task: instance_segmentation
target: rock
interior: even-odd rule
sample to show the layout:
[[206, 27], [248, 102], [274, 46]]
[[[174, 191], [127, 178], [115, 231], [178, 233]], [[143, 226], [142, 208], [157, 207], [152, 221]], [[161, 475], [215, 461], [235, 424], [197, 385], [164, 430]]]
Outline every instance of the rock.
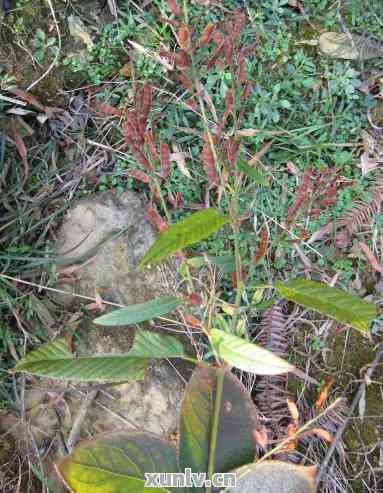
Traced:
[[114, 390], [108, 390], [115, 398], [109, 398], [99, 393], [98, 400], [102, 403], [103, 409], [98, 405], [93, 405], [89, 413], [88, 419], [94, 432], [113, 431], [119, 430], [126, 431], [146, 431], [165, 438], [177, 431], [180, 409], [183, 393], [183, 383], [174, 369], [165, 362], [157, 362], [147, 369], [144, 380], [122, 384]]
[[[74, 205], [67, 214], [59, 231], [56, 251], [59, 257], [56, 267], [61, 276], [72, 277], [71, 282], [59, 279], [56, 287], [65, 291], [91, 297], [98, 293], [104, 300], [125, 305], [144, 302], [155, 297], [172, 291], [176, 281], [174, 266], [170, 263], [140, 269], [136, 266], [156, 239], [155, 231], [145, 216], [146, 207], [139, 195], [131, 191], [123, 192], [107, 191], [82, 199]], [[72, 295], [64, 296], [54, 298], [69, 307], [75, 300]], [[68, 266], [75, 264], [79, 266], [68, 274]]]

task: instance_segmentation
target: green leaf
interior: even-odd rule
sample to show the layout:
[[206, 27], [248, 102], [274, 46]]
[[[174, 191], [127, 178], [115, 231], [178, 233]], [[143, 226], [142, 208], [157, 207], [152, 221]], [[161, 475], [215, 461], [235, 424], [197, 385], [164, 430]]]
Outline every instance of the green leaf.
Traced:
[[132, 346], [127, 356], [133, 358], [135, 357], [140, 358], [172, 358], [185, 356], [185, 353], [183, 345], [175, 336], [166, 335], [150, 331], [146, 331], [142, 330], [142, 331], [137, 332]]
[[283, 359], [277, 356], [270, 351], [259, 346], [244, 339], [217, 329], [212, 329], [210, 338], [212, 346], [218, 356], [231, 365], [245, 371], [261, 375], [274, 375], [286, 373], [295, 370], [295, 367]]
[[122, 309], [113, 311], [100, 317], [96, 318], [93, 322], [96, 324], [106, 326], [119, 326], [133, 324], [145, 321], [151, 320], [156, 317], [164, 315], [174, 310], [184, 302], [181, 299], [173, 296], [167, 296], [154, 299], [144, 303], [132, 305]]
[[278, 282], [274, 284], [275, 289], [285, 298], [301, 305], [307, 308], [318, 311], [336, 320], [349, 325], [363, 332], [366, 332], [371, 322], [377, 315], [377, 309], [375, 305], [360, 298], [338, 289], [319, 282], [305, 279], [297, 279], [285, 282]]
[[[216, 396], [217, 378], [217, 369], [205, 368], [197, 368], [187, 386], [181, 409], [179, 459], [181, 471], [190, 466], [193, 472], [202, 473], [207, 472], [208, 468], [211, 434]], [[214, 472], [223, 472], [253, 460], [255, 452], [255, 444], [253, 432], [256, 425], [256, 410], [254, 404], [245, 389], [236, 377], [227, 370], [224, 375], [221, 405], [219, 411], [217, 438], [214, 461]], [[193, 491], [205, 491], [197, 487]]]
[[164, 335], [148, 331], [138, 331], [136, 335], [133, 345], [129, 353], [122, 355], [75, 356], [69, 351], [64, 339], [60, 339], [46, 344], [28, 354], [18, 362], [14, 370], [48, 377], [79, 381], [92, 381], [96, 380], [109, 381], [117, 381], [143, 378], [145, 369], [150, 358], [168, 358], [181, 357], [185, 355], [182, 343], [172, 336]]
[[225, 224], [229, 222], [229, 217], [222, 215], [213, 208], [209, 208], [197, 212], [188, 216], [161, 233], [155, 243], [149, 250], [139, 265], [142, 266], [150, 262], [156, 263], [173, 253], [185, 247], [193, 244], [209, 236]]
[[256, 183], [263, 186], [269, 187], [270, 185], [268, 180], [266, 176], [258, 169], [253, 166], [250, 166], [246, 161], [240, 160], [237, 163], [237, 168], [243, 173], [247, 176], [251, 178]]
[[235, 473], [237, 479], [235, 488], [228, 488], [224, 490], [227, 493], [250, 493], [254, 492], [261, 493], [268, 493], [272, 492], [285, 493], [315, 493], [316, 489], [315, 486], [316, 466], [304, 466], [292, 464], [286, 462], [270, 460], [259, 464], [253, 463], [239, 468], [231, 472]]
[[[133, 434], [121, 433], [110, 433], [76, 448], [71, 454], [60, 461], [57, 465], [58, 472], [74, 493], [144, 493], [165, 492], [169, 490], [157, 487], [145, 487], [145, 473], [164, 473], [178, 472], [175, 447], [159, 438], [142, 433]], [[184, 488], [177, 488], [177, 491], [183, 492]]]
[[235, 257], [231, 255], [226, 255], [224, 256], [208, 256], [208, 260], [222, 270], [223, 273], [228, 274], [234, 273], [236, 269], [235, 262]]

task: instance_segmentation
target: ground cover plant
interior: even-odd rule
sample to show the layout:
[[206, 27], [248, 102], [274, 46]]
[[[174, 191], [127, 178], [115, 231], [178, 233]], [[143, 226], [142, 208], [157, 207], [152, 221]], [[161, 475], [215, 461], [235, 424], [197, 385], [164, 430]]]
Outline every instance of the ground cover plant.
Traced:
[[[102, 315], [94, 323], [127, 326], [162, 317], [170, 312], [177, 313], [176, 323], [193, 339], [198, 354], [188, 354], [187, 359], [200, 361], [185, 393], [184, 404], [198, 393], [202, 372], [213, 374], [208, 394], [224, 379], [238, 392], [238, 399], [248, 399], [238, 380], [242, 381], [261, 412], [260, 424], [245, 461], [218, 468], [219, 473], [252, 462], [252, 455], [266, 465], [271, 458], [303, 464], [331, 463], [331, 472], [325, 480], [323, 466], [316, 477], [319, 491], [379, 491], [379, 421], [376, 434], [362, 436], [354, 423], [353, 434], [342, 433], [356, 402], [361, 420], [379, 413], [379, 368], [375, 357], [380, 357], [380, 263], [382, 182], [379, 172], [381, 157], [379, 145], [381, 89], [379, 46], [382, 30], [378, 14], [382, 7], [361, 2], [271, 1], [257, 7], [250, 3], [152, 2], [148, 9], [129, 2], [119, 6], [118, 16], [103, 28], [86, 55], [60, 55], [48, 32], [31, 38], [30, 48], [41, 52], [36, 61], [48, 64], [57, 56], [62, 66], [81, 80], [83, 88], [67, 94], [79, 97], [65, 111], [20, 88], [8, 72], [1, 75], [2, 88], [8, 90], [2, 104], [2, 135], [1, 298], [4, 371], [16, 365], [16, 373], [5, 374], [2, 389], [5, 409], [10, 406], [22, 414], [22, 398], [15, 389], [26, 387], [26, 374], [85, 381], [139, 378], [151, 358], [186, 357], [178, 339], [145, 331], [138, 332], [130, 353], [116, 357], [77, 357], [58, 335], [67, 335], [66, 315], [43, 303], [41, 290], [53, 286], [60, 262], [51, 242], [56, 224], [73, 198], [109, 189], [139, 191], [148, 197], [148, 218], [161, 234], [142, 262], [142, 269], [175, 253], [184, 283], [183, 293]], [[102, 457], [106, 437], [79, 448], [58, 464], [59, 471], [74, 491], [82, 491], [84, 478], [72, 465], [96, 447]], [[322, 33], [342, 32], [359, 56], [345, 60], [344, 43], [332, 57], [319, 48]], [[208, 433], [201, 442], [212, 451], [220, 403], [216, 396], [210, 401]], [[209, 466], [191, 463], [169, 448], [174, 468], [187, 463], [212, 476], [214, 452], [208, 456]], [[55, 487], [44, 476], [43, 463], [31, 461], [33, 472], [46, 492]], [[118, 438], [129, 459], [129, 446], [145, 446], [146, 437], [122, 436]], [[12, 13], [18, 32], [23, 32], [22, 1]], [[293, 467], [286, 474], [309, 481], [304, 491], [312, 491], [312, 471], [302, 478]], [[142, 473], [122, 479], [142, 488], [143, 480]], [[108, 304], [98, 296], [92, 309], [103, 309]], [[358, 387], [359, 370], [373, 362]], [[339, 386], [327, 400], [332, 376]], [[339, 438], [344, 435], [347, 453], [342, 455]], [[26, 103], [26, 113], [20, 112], [14, 100]], [[280, 462], [270, 464], [283, 475]], [[179, 446], [186, 440], [181, 428]], [[156, 341], [156, 351], [147, 351]], [[109, 159], [99, 160], [106, 151]]]

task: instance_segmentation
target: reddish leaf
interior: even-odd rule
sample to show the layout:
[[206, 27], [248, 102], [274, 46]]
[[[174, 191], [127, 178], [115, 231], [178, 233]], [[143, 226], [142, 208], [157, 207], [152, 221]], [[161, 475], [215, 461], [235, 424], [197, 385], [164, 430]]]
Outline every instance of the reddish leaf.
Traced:
[[154, 226], [161, 232], [167, 229], [168, 228], [168, 224], [166, 220], [162, 218], [162, 217], [159, 213], [157, 208], [155, 204], [151, 204], [148, 209], [146, 215], [147, 218], [151, 223]]
[[176, 209], [180, 208], [181, 202], [181, 194], [182, 193], [178, 192], [173, 193], [169, 191], [168, 194], [168, 200], [174, 208], [175, 209]]
[[359, 248], [362, 252], [370, 264], [371, 266], [376, 272], [383, 273], [383, 267], [376, 258], [372, 251], [370, 249], [364, 242], [360, 241], [357, 244], [357, 248]]
[[[235, 272], [234, 271], [231, 275], [233, 287], [236, 289], [238, 288], [238, 284], [237, 273]], [[247, 274], [243, 267], [242, 266], [241, 273], [241, 281], [243, 282], [246, 280], [247, 276]]]
[[188, 51], [190, 44], [190, 32], [188, 28], [183, 23], [178, 31], [177, 36], [178, 43], [181, 49]]
[[178, 5], [176, 0], [167, 0], [167, 4], [169, 9], [173, 14], [173, 15], [177, 16], [181, 15], [181, 10], [179, 6]]
[[231, 36], [227, 36], [225, 40], [223, 50], [224, 48], [224, 54], [226, 63], [231, 67], [233, 66], [233, 56], [234, 46], [233, 39]]
[[246, 24], [246, 16], [241, 10], [237, 9], [234, 13], [233, 18], [234, 18], [232, 34], [234, 40], [237, 40], [240, 36], [243, 29]]
[[192, 315], [189, 314], [185, 314], [184, 317], [187, 324], [193, 327], [200, 328], [203, 326], [202, 321]]
[[237, 77], [240, 83], [242, 83], [242, 84], [246, 82], [246, 75], [245, 64], [246, 60], [242, 53], [241, 53], [238, 58], [237, 73]]
[[142, 182], [147, 184], [150, 183], [151, 179], [150, 179], [149, 175], [148, 175], [140, 170], [136, 169], [133, 169], [128, 172], [129, 176], [130, 176]]
[[145, 134], [148, 117], [152, 104], [152, 87], [150, 83], [145, 83], [142, 92], [141, 108], [140, 127], [141, 134]]
[[234, 102], [233, 91], [229, 89], [226, 93], [225, 104], [225, 114], [226, 116], [233, 112], [233, 104]]
[[150, 131], [146, 131], [144, 135], [144, 140], [148, 150], [152, 159], [156, 161], [159, 160], [159, 156], [155, 143], [153, 133], [150, 129]]
[[227, 141], [225, 145], [225, 148], [228, 162], [232, 168], [234, 166], [236, 162], [240, 144], [238, 140], [234, 136], [230, 136]]
[[17, 131], [16, 128], [15, 121], [13, 118], [11, 124], [16, 148], [21, 158], [24, 170], [22, 183], [23, 182], [24, 184], [28, 177], [29, 173], [29, 166], [27, 156], [27, 149], [21, 136]]
[[139, 162], [149, 171], [153, 171], [154, 169], [152, 165], [146, 157], [142, 151], [139, 145], [132, 143], [131, 145], [131, 149], [133, 153]]
[[100, 101], [96, 103], [95, 107], [98, 112], [110, 115], [121, 117], [122, 115], [122, 111], [115, 107], [110, 105], [109, 104], [105, 102]]
[[202, 46], [209, 43], [212, 38], [213, 33], [215, 29], [215, 24], [211, 22], [209, 22], [205, 27], [197, 43], [197, 46]]
[[263, 228], [260, 233], [260, 243], [258, 249], [253, 257], [253, 264], [257, 264], [266, 254], [268, 249], [269, 237], [268, 232], [266, 228]]
[[216, 168], [216, 164], [213, 152], [209, 143], [206, 136], [204, 145], [200, 156], [203, 163], [208, 180], [211, 185], [217, 186], [219, 182], [219, 179]]
[[165, 180], [169, 175], [171, 170], [170, 157], [170, 149], [168, 144], [164, 142], [161, 142], [161, 175]]
[[6, 90], [11, 93], [17, 96], [27, 102], [32, 106], [41, 111], [45, 113], [49, 113], [50, 112], [46, 110], [51, 110], [52, 112], [52, 109], [47, 107], [39, 102], [34, 96], [27, 92], [23, 90], [18, 88], [13, 88], [11, 87]]
[[181, 69], [186, 68], [190, 68], [191, 66], [191, 62], [190, 58], [186, 52], [182, 50], [179, 51], [173, 54], [173, 59], [176, 66]]
[[315, 407], [318, 411], [319, 410], [323, 407], [328, 397], [329, 391], [335, 380], [331, 377], [327, 377], [325, 383], [321, 386], [320, 390], [319, 395], [315, 403]]
[[196, 306], [200, 306], [203, 304], [203, 300], [201, 296], [199, 294], [195, 293], [190, 293], [192, 294], [188, 294], [185, 298], [185, 301], [190, 304]]
[[191, 81], [186, 75], [182, 73], [178, 73], [176, 77], [179, 82], [183, 85], [185, 89], [192, 93], [193, 91], [193, 85]]

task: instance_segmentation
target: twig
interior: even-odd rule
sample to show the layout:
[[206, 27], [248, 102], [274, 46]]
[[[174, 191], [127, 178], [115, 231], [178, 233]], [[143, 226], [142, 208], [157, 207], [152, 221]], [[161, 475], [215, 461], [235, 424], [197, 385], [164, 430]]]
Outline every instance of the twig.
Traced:
[[360, 385], [358, 390], [350, 406], [345, 420], [341, 426], [339, 427], [332, 443], [328, 450], [326, 455], [320, 467], [316, 480], [317, 488], [321, 482], [336, 448], [337, 444], [341, 438], [347, 426], [348, 422], [358, 405], [366, 389], [367, 382], [371, 380], [373, 373], [383, 357], [383, 342], [378, 347], [376, 354], [366, 373], [364, 378]]
[[97, 395], [98, 390], [93, 390], [87, 394], [79, 409], [79, 410], [73, 424], [72, 429], [69, 435], [67, 442], [67, 448], [70, 453], [76, 444], [79, 438], [82, 424], [86, 416], [87, 412], [89, 408], [92, 404]]

